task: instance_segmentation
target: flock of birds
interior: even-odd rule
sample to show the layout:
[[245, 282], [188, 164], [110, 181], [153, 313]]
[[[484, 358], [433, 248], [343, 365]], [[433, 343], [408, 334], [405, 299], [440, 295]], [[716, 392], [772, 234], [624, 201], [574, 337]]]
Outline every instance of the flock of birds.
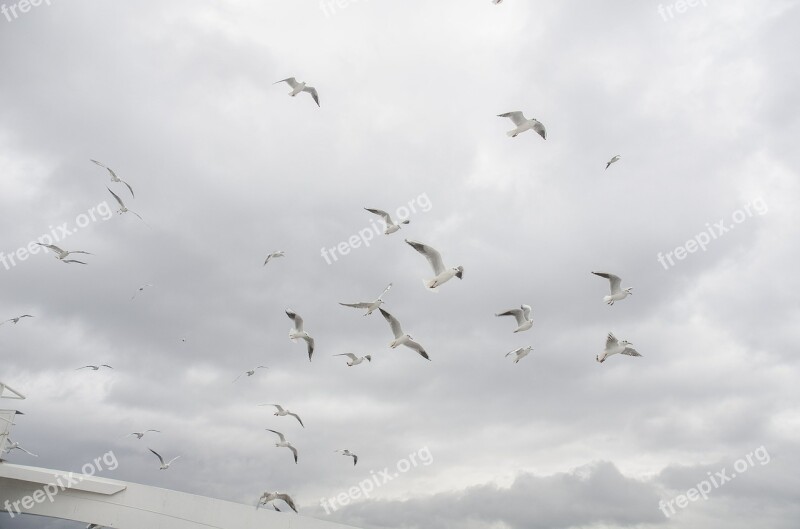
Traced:
[[[394, 338], [387, 344], [393, 349], [402, 346], [409, 348], [428, 361], [432, 360], [425, 348], [403, 329], [399, 320], [382, 307], [385, 295], [392, 289], [391, 282], [375, 300], [340, 304], [345, 307], [364, 310], [364, 316], [369, 316], [378, 310], [389, 326]], [[424, 243], [405, 239], [406, 243], [428, 261], [434, 276], [422, 281], [426, 289], [435, 292], [443, 285], [453, 278], [463, 279], [464, 266], [446, 266], [439, 251]], [[544, 140], [548, 139], [545, 125], [534, 118], [529, 119], [520, 111], [512, 111], [497, 115], [511, 120], [515, 127], [506, 133], [511, 138], [531, 129]], [[288, 338], [293, 342], [304, 341], [310, 362], [315, 351], [315, 340], [305, 329], [304, 318], [288, 307], [285, 311], [292, 323]], [[604, 350], [596, 356], [596, 361], [602, 363], [610, 356], [617, 354], [632, 356], [642, 356], [625, 340], [619, 340], [610, 332], [607, 336]], [[516, 322], [515, 334], [533, 329], [532, 306], [523, 303], [519, 308], [513, 308], [494, 315], [498, 317], [512, 316]], [[590, 272], [609, 281], [611, 293], [602, 299], [610, 306], [632, 294], [632, 287], [622, 289], [620, 276], [604, 272]], [[297, 507], [291, 496], [283, 492], [267, 491], [259, 497], [256, 507], [271, 505], [274, 510], [280, 511], [274, 502], [280, 500], [297, 513]], [[275, 82], [274, 84], [286, 82], [291, 89], [288, 95], [294, 97], [301, 93], [308, 93], [316, 104], [320, 107], [320, 99], [317, 89], [292, 77]], [[36, 243], [53, 253], [56, 259], [66, 264], [87, 264], [85, 261], [67, 258], [74, 254], [94, 255], [83, 250], [65, 250], [53, 244]], [[400, 230], [409, 220], [395, 221], [385, 210], [365, 208], [369, 212], [380, 217], [385, 225], [384, 234], [388, 236]], [[268, 428], [264, 430], [276, 435], [275, 447], [289, 449], [294, 462], [298, 463], [298, 451], [282, 432]], [[136, 198], [132, 186], [116, 174], [111, 168], [96, 160], [89, 160], [107, 171], [113, 184], [124, 184], [132, 198]], [[274, 415], [280, 417], [290, 416], [297, 420], [301, 427], [306, 428], [299, 415], [278, 404], [272, 403], [258, 405], [275, 407]], [[352, 353], [342, 353], [333, 356], [346, 356], [348, 368], [372, 361], [372, 355], [358, 356]], [[532, 352], [533, 346], [523, 346], [508, 352], [505, 357], [511, 356], [515, 364]], [[118, 214], [131, 213], [144, 222], [141, 216], [128, 208], [118, 194], [106, 187], [119, 206]], [[160, 470], [167, 470], [180, 456], [167, 460], [155, 450], [147, 448], [158, 460]], [[136, 437], [139, 441], [148, 433], [162, 433], [154, 428], [138, 432], [133, 432], [124, 437]], [[286, 252], [279, 250], [268, 254], [262, 266], [269, 264], [271, 260], [284, 257]], [[242, 376], [251, 377], [260, 369], [269, 369], [261, 365], [237, 375], [233, 382], [238, 381]], [[357, 464], [359, 456], [348, 449], [337, 449], [337, 453], [353, 459], [353, 465]], [[36, 457], [17, 443], [9, 441], [5, 451], [19, 450]], [[109, 364], [83, 366], [76, 369], [98, 371], [102, 368], [114, 369]], [[17, 324], [22, 318], [33, 318], [29, 313], [0, 322]], [[615, 155], [606, 164], [605, 170], [620, 160], [620, 155]], [[138, 288], [131, 300], [153, 284], [148, 283]], [[100, 525], [90, 524], [87, 529], [97, 529]], [[500, 4], [503, 0], [491, 0], [495, 4]]]

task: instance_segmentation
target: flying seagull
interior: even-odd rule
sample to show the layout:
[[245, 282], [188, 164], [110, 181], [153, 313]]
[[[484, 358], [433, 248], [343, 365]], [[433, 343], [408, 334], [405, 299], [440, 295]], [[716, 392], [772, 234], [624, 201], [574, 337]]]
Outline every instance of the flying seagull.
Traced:
[[607, 359], [607, 357], [618, 353], [629, 356], [641, 357], [642, 355], [629, 346], [633, 344], [625, 340], [619, 341], [612, 333], [608, 333], [605, 349], [602, 354], [596, 356], [597, 362], [602, 363]]
[[527, 120], [521, 111], [515, 111], [498, 115], [498, 117], [508, 117], [516, 126], [516, 128], [507, 132], [507, 136], [514, 137], [523, 132], [531, 129], [538, 133], [543, 139], [546, 139], [546, 130], [543, 124], [534, 118]]
[[403, 332], [400, 322], [393, 316], [381, 308], [379, 310], [386, 320], [389, 323], [395, 338], [389, 345], [393, 349], [401, 345], [404, 345], [418, 352], [425, 359], [430, 360], [429, 356], [422, 346], [419, 343], [415, 342], [411, 336]]
[[347, 361], [347, 365], [351, 367], [360, 364], [365, 360], [371, 363], [371, 355], [366, 355], [362, 357], [358, 357], [352, 353], [346, 353], [342, 354], [337, 354], [333, 356], [346, 356], [350, 359]]
[[464, 270], [462, 266], [446, 269], [443, 263], [441, 255], [439, 252], [430, 246], [417, 242], [406, 239], [405, 242], [411, 246], [426, 258], [433, 269], [436, 275], [433, 279], [427, 280], [423, 280], [423, 284], [431, 291], [435, 291], [438, 287], [454, 277], [462, 279]]
[[119, 215], [129, 212], [134, 214], [144, 222], [143, 218], [137, 213], [133, 211], [128, 209], [118, 195], [117, 195], [112, 191], [108, 188], [107, 189], [112, 195], [119, 204], [120, 208], [117, 212]]
[[93, 370], [93, 371], [97, 371], [102, 367], [106, 367], [110, 369], [113, 369], [113, 367], [109, 365], [103, 364], [99, 366], [95, 365], [89, 365], [78, 368], [75, 370], [80, 370], [82, 369], [89, 368]]
[[620, 159], [620, 155], [615, 155], [608, 161], [605, 169], [607, 170], [610, 165], [616, 162]]
[[339, 303], [340, 305], [348, 307], [363, 309], [368, 309], [364, 316], [368, 316], [375, 310], [383, 303], [382, 296], [388, 292], [392, 288], [392, 283], [390, 283], [376, 300], [369, 302], [362, 302], [349, 304], [347, 303]]
[[286, 309], [286, 313], [293, 322], [294, 326], [289, 332], [289, 337], [294, 343], [298, 339], [306, 340], [309, 359], [310, 362], [314, 351], [315, 341], [303, 328], [303, 320], [300, 316], [290, 309]]
[[127, 435], [128, 436], [125, 437], [136, 436], [138, 440], [141, 440], [144, 435], [149, 432], [154, 432], [161, 433], [159, 430], [149, 429], [142, 432], [134, 432]]
[[628, 295], [632, 295], [632, 286], [621, 290], [621, 278], [613, 274], [602, 272], [590, 272], [593, 274], [608, 279], [610, 283], [610, 287], [611, 295], [608, 296], [604, 296], [603, 301], [609, 305], [613, 305], [615, 301], [625, 299]]
[[18, 323], [20, 319], [27, 318], [31, 318], [35, 316], [29, 315], [30, 314], [25, 314], [20, 316], [8, 319], [3, 322], [0, 322], [0, 326], [8, 322], [12, 322], [16, 325]]
[[403, 220], [396, 224], [391, 217], [387, 212], [378, 209], [364, 208], [368, 212], [378, 215], [382, 217], [386, 225], [385, 229], [384, 234], [387, 235], [391, 234], [399, 230], [402, 227], [399, 225], [406, 225], [410, 223], [408, 219]]
[[354, 463], [354, 467], [356, 465], [358, 460], [358, 456], [347, 449], [340, 449], [334, 451], [340, 453], [344, 456], [348, 456], [353, 458]]
[[[265, 505], [270, 502], [277, 500], [281, 500], [285, 502], [294, 512], [298, 512], [293, 500], [288, 494], [276, 492], [264, 492], [260, 498], [256, 508], [258, 508], [261, 504]], [[279, 511], [273, 504], [275, 510]]]
[[279, 436], [279, 442], [276, 442], [275, 447], [285, 447], [290, 449], [294, 456], [294, 460], [296, 464], [298, 460], [298, 454], [296, 448], [291, 445], [291, 443], [287, 442], [285, 436], [281, 433], [277, 431], [269, 429], [265, 430], [275, 433]]
[[248, 377], [250, 377], [254, 375], [257, 369], [264, 368], [269, 368], [266, 366], [259, 366], [255, 368], [248, 370], [241, 374], [236, 377], [233, 382], [236, 382], [241, 376], [245, 375]]
[[95, 160], [89, 160], [92, 162], [106, 169], [109, 173], [111, 177], [111, 181], [117, 183], [121, 183], [125, 184], [128, 188], [133, 198], [135, 198], [135, 196], [131, 186], [126, 182], [118, 177], [113, 170], [101, 163]]
[[173, 462], [181, 457], [182, 456], [177, 456], [169, 461], [170, 462], [165, 463], [163, 457], [153, 450], [149, 448], [147, 449], [157, 456], [160, 462], [160, 470], [167, 470]]
[[69, 259], [65, 259], [68, 255], [73, 254], [79, 254], [94, 255], [90, 253], [83, 251], [66, 251], [62, 249], [55, 245], [39, 243], [35, 243], [40, 246], [43, 246], [52, 251], [56, 254], [55, 258], [65, 263], [69, 263], [88, 264], [81, 261]]
[[308, 92], [312, 97], [318, 106], [320, 106], [319, 97], [317, 91], [314, 87], [307, 86], [306, 82], [299, 82], [293, 77], [281, 80], [272, 84], [277, 84], [281, 82], [286, 82], [292, 89], [288, 95], [294, 97], [301, 92]]
[[531, 306], [523, 304], [519, 309], [512, 309], [494, 315], [498, 317], [505, 316], [514, 316], [517, 322], [518, 326], [514, 333], [524, 331], [532, 328], [533, 324], [531, 317]]
[[271, 406], [275, 407], [277, 411], [273, 414], [276, 416], [291, 416], [297, 419], [303, 428], [304, 425], [301, 419], [297, 414], [285, 409], [279, 404], [262, 404], [261, 406]]
[[141, 292], [145, 290], [145, 288], [153, 286], [152, 284], [145, 284], [141, 286], [140, 286], [131, 298], [131, 300], [135, 299], [135, 298], [139, 292]]
[[507, 357], [512, 354], [516, 356], [514, 356], [514, 363], [518, 363], [519, 361], [530, 353], [532, 349], [532, 346], [528, 346], [526, 347], [521, 347], [509, 352], [505, 356]]
[[18, 443], [12, 441], [10, 438], [6, 440], [10, 443], [6, 446], [5, 451], [10, 453], [10, 451], [16, 449], [26, 453], [27, 454], [34, 457], [38, 457], [39, 456], [28, 451], [24, 448]]
[[261, 266], [266, 266], [266, 264], [271, 260], [269, 259], [283, 257], [285, 254], [285, 252], [281, 250], [277, 251], [275, 251], [269, 254], [266, 258], [263, 265]]

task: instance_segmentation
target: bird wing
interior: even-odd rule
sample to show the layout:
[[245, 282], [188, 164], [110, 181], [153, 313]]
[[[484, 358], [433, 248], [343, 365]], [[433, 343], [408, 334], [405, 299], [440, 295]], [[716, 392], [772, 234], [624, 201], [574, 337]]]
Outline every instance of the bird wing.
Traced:
[[269, 405], [275, 406], [278, 412], [283, 412], [284, 410], [284, 409], [281, 405], [277, 404], [271, 404]]
[[320, 105], [319, 98], [317, 90], [313, 87], [306, 86], [303, 90], [304, 91], [310, 93], [310, 94], [318, 106], [319, 107]]
[[181, 457], [182, 456], [177, 456], [172, 459], [166, 464], [168, 466], [172, 464], [175, 461]]
[[275, 497], [282, 500], [291, 508], [296, 512], [298, 512], [292, 499], [289, 495], [285, 494], [279, 494]]
[[387, 225], [391, 225], [390, 226], [394, 224], [390, 216], [387, 212], [378, 209], [364, 208], [366, 210], [371, 213], [381, 216], [383, 218]]
[[158, 430], [152, 429], [148, 429], [148, 430], [145, 431], [148, 432], [153, 432], [162, 433]]
[[546, 130], [543, 124], [537, 120], [534, 120], [533, 129], [535, 131], [544, 139], [546, 139]]
[[80, 370], [86, 368], [90, 368], [94, 369], [98, 366], [88, 365], [76, 369], [76, 370]]
[[412, 340], [408, 340], [405, 345], [413, 350], [417, 351], [424, 359], [430, 360], [429, 356], [422, 346], [418, 343]]
[[523, 348], [518, 348], [509, 352], [505, 355], [506, 357], [510, 355], [519, 353], [522, 349]]
[[381, 313], [389, 324], [393, 333], [395, 338], [398, 338], [404, 335], [400, 322], [393, 316], [382, 308], [379, 309]]
[[291, 77], [276, 82], [272, 84], [277, 84], [281, 82], [287, 82], [287, 83], [290, 87], [295, 88], [298, 84], [295, 78], [296, 77]]
[[120, 206], [124, 208], [125, 206], [124, 204], [118, 195], [117, 195], [111, 190], [107, 187], [107, 189], [112, 195], [118, 203]]
[[35, 244], [42, 246], [43, 246], [57, 253], [64, 253], [64, 250], [55, 245], [51, 244], [45, 244], [36, 242], [38, 243]]
[[643, 356], [634, 349], [629, 347], [626, 347], [622, 352], [621, 350], [621, 354], [631, 356], [640, 357]]
[[354, 454], [353, 453], [354, 462], [354, 466], [356, 465], [358, 460], [358, 456]]
[[506, 117], [512, 120], [513, 123], [518, 126], [524, 124], [527, 120], [521, 111], [514, 111], [498, 115], [498, 117]]
[[162, 466], [163, 464], [164, 466], [164, 460], [161, 455], [160, 455], [152, 449], [148, 448], [149, 452], [150, 451], [157, 456]]
[[70, 259], [65, 259], [61, 261], [61, 262], [69, 264], [70, 263], [75, 263], [87, 265], [85, 264], [88, 264], [82, 261]]
[[618, 339], [612, 334], [614, 333], [609, 333], [607, 337], [606, 346], [605, 346], [607, 350], [614, 346], [618, 345]]
[[303, 321], [302, 317], [290, 309], [286, 309], [286, 313], [293, 322], [294, 326], [297, 331], [302, 332], [303, 330]]
[[287, 447], [292, 451], [294, 458], [295, 463], [299, 462], [298, 461], [298, 452], [296, 448], [290, 445]]
[[133, 197], [135, 198], [134, 192], [132, 188], [128, 183], [123, 180], [121, 180], [119, 181], [126, 185], [130, 192], [132, 196]]
[[265, 429], [278, 435], [280, 440], [280, 442], [286, 442], [285, 436], [280, 432], [273, 430], [269, 429]]
[[389, 283], [388, 285], [377, 299], [380, 300], [382, 299], [383, 295], [385, 295], [392, 287], [392, 283]]
[[358, 303], [354, 303], [350, 304], [346, 303], [339, 303], [340, 305], [348, 307], [357, 308], [369, 308], [371, 305], [371, 303], [364, 302], [360, 302]]
[[430, 246], [414, 241], [410, 241], [406, 239], [405, 241], [421, 254], [424, 255], [432, 267], [437, 276], [442, 273], [445, 269], [440, 253]]
[[109, 365], [105, 364], [103, 364], [99, 367], [106, 367], [110, 369], [113, 369], [113, 367]]
[[611, 282], [610, 283], [611, 293], [614, 294], [620, 292], [621, 278], [613, 274], [601, 272], [591, 272], [594, 274], [607, 279]]
[[307, 343], [307, 347], [309, 359], [309, 361], [311, 361], [314, 350], [315, 344], [315, 342], [313, 338], [309, 336], [304, 336], [303, 338]]
[[526, 321], [531, 319], [531, 312], [532, 308], [528, 305], [522, 305], [521, 309], [523, 310], [523, 315]]
[[346, 356], [350, 358], [350, 359], [354, 361], [358, 359], [358, 358], [355, 354], [351, 353], [344, 353], [342, 354], [336, 354], [333, 356]]
[[298, 415], [292, 412], [289, 412], [288, 415], [295, 417], [301, 425], [303, 428], [304, 426], [304, 425], [302, 421]]
[[524, 313], [522, 309], [511, 309], [504, 312], [496, 314], [497, 317], [503, 316], [514, 316], [519, 326], [526, 322], [525, 321]]

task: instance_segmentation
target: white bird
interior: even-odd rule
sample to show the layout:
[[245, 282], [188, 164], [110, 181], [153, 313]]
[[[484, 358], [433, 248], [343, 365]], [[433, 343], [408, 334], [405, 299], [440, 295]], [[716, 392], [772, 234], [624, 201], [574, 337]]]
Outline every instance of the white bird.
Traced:
[[262, 404], [261, 406], [271, 406], [275, 407], [277, 411], [274, 414], [274, 416], [291, 416], [297, 419], [303, 428], [304, 424], [298, 414], [292, 412], [287, 409], [284, 409], [281, 405], [277, 404]]
[[[277, 500], [281, 500], [285, 502], [293, 511], [298, 512], [293, 500], [288, 494], [276, 492], [264, 492], [260, 498], [256, 508], [258, 508], [261, 504], [265, 505], [270, 502]], [[279, 511], [273, 504], [275, 510]]]
[[117, 213], [121, 215], [127, 212], [133, 213], [135, 215], [139, 218], [144, 222], [143, 218], [139, 214], [134, 211], [128, 209], [123, 202], [120, 197], [108, 188], [107, 189], [112, 195], [119, 204], [120, 208]]
[[610, 287], [611, 295], [608, 296], [604, 296], [603, 301], [612, 306], [615, 302], [624, 299], [629, 295], [632, 295], [632, 286], [624, 289], [621, 288], [621, 278], [613, 274], [601, 272], [590, 272], [593, 274], [608, 279], [610, 283]]
[[298, 460], [298, 453], [295, 447], [292, 446], [290, 442], [287, 442], [285, 436], [281, 433], [277, 431], [269, 429], [265, 430], [275, 433], [279, 436], [279, 442], [276, 442], [275, 447], [285, 447], [290, 449], [294, 456], [294, 460], [296, 464]]
[[519, 327], [513, 333], [521, 332], [532, 328], [533, 324], [531, 317], [531, 312], [532, 308], [528, 305], [523, 304], [519, 309], [511, 309], [504, 312], [495, 314], [496, 317], [507, 316], [514, 316]]
[[344, 456], [348, 456], [353, 458], [354, 463], [354, 467], [356, 465], [358, 460], [358, 456], [347, 449], [340, 449], [334, 451], [340, 453]]
[[410, 220], [406, 219], [399, 222], [400, 223], [395, 223], [391, 217], [387, 212], [378, 209], [364, 208], [368, 212], [378, 215], [382, 217], [386, 225], [385, 229], [384, 234], [387, 235], [391, 234], [399, 230], [402, 227], [399, 225], [406, 225], [410, 223]]
[[89, 160], [92, 162], [106, 169], [109, 173], [111, 177], [111, 181], [117, 183], [122, 183], [127, 186], [132, 196], [132, 197], [136, 198], [135, 197], [132, 187], [128, 183], [121, 179], [115, 174], [113, 170], [101, 163], [95, 160]]
[[607, 170], [610, 165], [616, 162], [620, 159], [620, 155], [615, 155], [608, 161], [605, 169]]
[[113, 367], [109, 365], [103, 364], [99, 366], [95, 365], [89, 365], [78, 368], [75, 370], [82, 370], [80, 369], [90, 368], [94, 371], [98, 371], [101, 367], [106, 367], [110, 369], [113, 369]]
[[140, 286], [131, 298], [131, 300], [135, 299], [138, 293], [144, 291], [145, 288], [153, 286], [152, 284], [145, 284], [141, 286]]
[[528, 346], [526, 347], [521, 347], [517, 349], [513, 350], [509, 352], [505, 355], [507, 357], [512, 354], [516, 356], [514, 356], [514, 363], [518, 363], [519, 361], [530, 353], [532, 349], [532, 346]]
[[182, 456], [178, 456], [165, 463], [163, 457], [153, 450], [149, 448], [147, 449], [157, 456], [160, 462], [160, 470], [167, 470], [173, 462], [181, 457]]
[[438, 287], [454, 277], [462, 279], [464, 270], [462, 266], [458, 266], [453, 268], [445, 268], [440, 253], [430, 246], [417, 242], [406, 239], [405, 242], [411, 246], [422, 255], [426, 257], [436, 276], [429, 280], [423, 280], [423, 284], [431, 291], [435, 291]]
[[350, 360], [347, 361], [347, 365], [351, 367], [357, 365], [361, 364], [365, 360], [371, 363], [371, 355], [366, 355], [362, 357], [359, 357], [352, 353], [346, 353], [342, 354], [337, 354], [333, 356], [347, 356]]
[[275, 251], [269, 254], [266, 258], [263, 265], [261, 266], [266, 266], [266, 264], [271, 260], [269, 259], [275, 258], [284, 257], [285, 253], [284, 251], [280, 250], [279, 251]]
[[81, 261], [69, 259], [65, 259], [68, 255], [73, 254], [79, 254], [94, 255], [90, 253], [83, 251], [66, 251], [62, 249], [55, 245], [39, 243], [35, 243], [40, 246], [43, 246], [52, 251], [56, 254], [55, 258], [65, 263], [69, 263], [88, 264]]
[[245, 375], [248, 377], [250, 377], [254, 375], [257, 369], [264, 368], [268, 369], [268, 367], [266, 366], [259, 366], [255, 368], [248, 370], [241, 374], [236, 377], [233, 382], [236, 382], [241, 376]]
[[125, 437], [136, 436], [138, 440], [141, 440], [144, 435], [149, 432], [151, 432], [162, 433], [158, 430], [153, 429], [149, 429], [142, 432], [132, 432]]
[[10, 453], [10, 451], [16, 449], [26, 453], [27, 454], [34, 457], [38, 457], [39, 456], [28, 451], [24, 448], [18, 443], [12, 441], [9, 437], [8, 443], [4, 451]]
[[355, 308], [359, 308], [368, 309], [364, 316], [368, 316], [375, 310], [383, 303], [382, 296], [386, 294], [392, 287], [392, 283], [390, 283], [376, 300], [369, 302], [362, 302], [349, 304], [347, 303], [339, 303], [340, 305]]
[[292, 89], [288, 94], [289, 96], [294, 97], [301, 92], [308, 92], [312, 97], [318, 106], [320, 106], [319, 97], [317, 91], [314, 87], [307, 86], [306, 82], [298, 82], [295, 77], [291, 77], [286, 79], [278, 81], [272, 84], [277, 84], [282, 82], [286, 82]]
[[531, 129], [538, 133], [543, 139], [546, 139], [546, 130], [543, 124], [534, 118], [527, 120], [521, 111], [515, 111], [498, 115], [498, 117], [508, 117], [516, 126], [516, 128], [507, 132], [507, 136], [514, 137], [523, 132]]
[[29, 315], [30, 314], [25, 314], [20, 316], [8, 319], [3, 322], [0, 322], [0, 326], [1, 326], [5, 323], [10, 322], [14, 322], [12, 323], [16, 324], [21, 320], [19, 319], [27, 318], [31, 318], [35, 316]]
[[289, 330], [289, 337], [294, 343], [298, 339], [306, 340], [309, 359], [311, 361], [315, 345], [314, 339], [303, 329], [303, 320], [300, 316], [290, 309], [286, 309], [286, 313], [293, 322], [295, 326]]
[[602, 363], [608, 358], [606, 357], [616, 354], [620, 354], [637, 357], [641, 357], [642, 355], [632, 348], [627, 346], [634, 345], [626, 340], [619, 341], [612, 333], [608, 333], [605, 349], [601, 355], [597, 355], [596, 358], [597, 362]]
[[422, 346], [418, 343], [414, 341], [410, 335], [403, 332], [400, 322], [393, 316], [381, 308], [379, 310], [389, 324], [394, 335], [395, 339], [388, 344], [393, 349], [401, 345], [404, 345], [414, 350], [424, 358], [430, 360], [429, 356]]

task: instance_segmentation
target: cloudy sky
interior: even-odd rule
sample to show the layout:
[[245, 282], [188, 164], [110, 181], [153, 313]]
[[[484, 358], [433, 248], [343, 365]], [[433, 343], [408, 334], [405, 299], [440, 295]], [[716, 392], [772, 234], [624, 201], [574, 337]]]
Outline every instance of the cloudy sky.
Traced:
[[[13, 451], [9, 462], [73, 471], [112, 450], [119, 466], [103, 476], [253, 505], [263, 490], [287, 491], [296, 499], [301, 515], [368, 528], [449, 529], [686, 528], [794, 528], [800, 515], [800, 388], [798, 275], [800, 78], [796, 65], [798, 0], [681, 2], [481, 0], [268, 0], [99, 2], [54, 0], [21, 13], [0, 16], [0, 320], [28, 313], [36, 317], [0, 326], [0, 380], [27, 395], [15, 428], [15, 439], [40, 458]], [[407, 348], [389, 349], [392, 334], [384, 318], [337, 305], [375, 298], [391, 282], [385, 306], [430, 353], [429, 363]], [[430, 294], [421, 282], [432, 270], [403, 239], [419, 240], [440, 250], [448, 266], [463, 265], [465, 274]], [[88, 265], [59, 263], [51, 254], [18, 252], [53, 232]], [[317, 343], [313, 361], [288, 338], [287, 307], [299, 312]], [[387, 470], [393, 478], [335, 511], [320, 504]], [[364, 207], [410, 214], [410, 223], [393, 235], [374, 235], [375, 218]], [[518, 109], [546, 125], [546, 141], [531, 131], [509, 139], [512, 122], [496, 115]], [[675, 498], [721, 471], [737, 477], [679, 509]], [[76, 523], [0, 515], [2, 529], [73, 529]], [[603, 303], [609, 284], [592, 270], [618, 273], [635, 294], [611, 307]], [[597, 364], [608, 332], [634, 343], [642, 358], [617, 355]], [[533, 306], [534, 329], [514, 335], [514, 321], [493, 315], [524, 303]], [[292, 75], [318, 88], [321, 108], [305, 93], [289, 99], [286, 84], [272, 84]], [[298, 465], [264, 428], [282, 430], [300, 451]], [[276, 402], [300, 414], [307, 428], [257, 405]], [[337, 353], [372, 354], [373, 362], [349, 368]], [[89, 159], [101, 160], [134, 188], [134, 197]], [[148, 447], [181, 460], [162, 473]], [[144, 219], [119, 214], [107, 185]], [[534, 351], [516, 365], [505, 353], [530, 344]], [[358, 466], [333, 451], [341, 447], [359, 454]], [[114, 371], [75, 371], [78, 366], [103, 363]], [[266, 254], [280, 248], [287, 255], [262, 266]], [[270, 369], [232, 381], [257, 364]], [[159, 428], [140, 441], [125, 434]]]

